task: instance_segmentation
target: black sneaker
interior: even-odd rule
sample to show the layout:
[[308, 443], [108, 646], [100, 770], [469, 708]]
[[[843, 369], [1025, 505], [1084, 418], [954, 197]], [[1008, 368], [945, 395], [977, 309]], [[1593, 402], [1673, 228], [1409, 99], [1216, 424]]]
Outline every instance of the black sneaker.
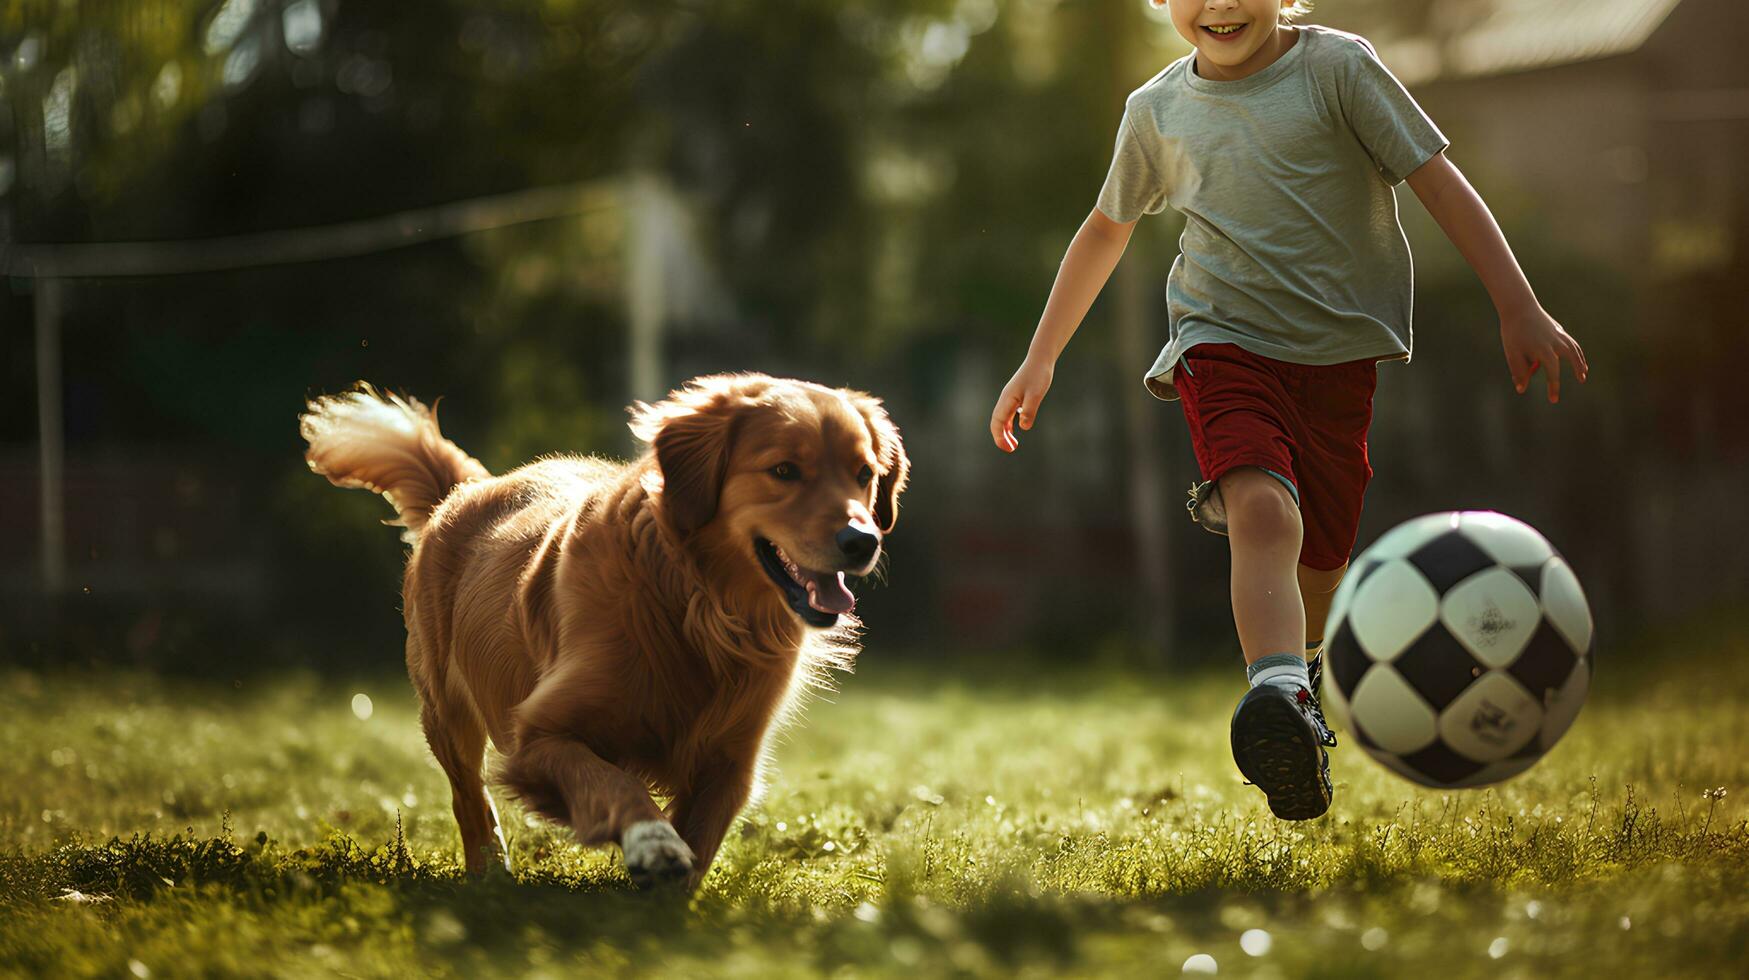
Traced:
[[1267, 682], [1251, 689], [1239, 703], [1232, 720], [1231, 742], [1234, 758], [1245, 779], [1264, 791], [1273, 814], [1283, 820], [1307, 820], [1323, 815], [1330, 806], [1333, 789], [1328, 770], [1328, 755], [1323, 746], [1326, 730], [1312, 713], [1312, 693], [1304, 688], [1287, 689]]

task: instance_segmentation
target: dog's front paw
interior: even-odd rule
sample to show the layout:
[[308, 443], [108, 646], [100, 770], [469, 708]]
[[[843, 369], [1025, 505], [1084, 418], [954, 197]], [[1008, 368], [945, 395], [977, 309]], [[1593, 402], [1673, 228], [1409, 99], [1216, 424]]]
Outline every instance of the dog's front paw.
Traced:
[[621, 846], [627, 870], [634, 884], [642, 890], [683, 880], [691, 872], [695, 858], [693, 853], [668, 822], [661, 820], [648, 820], [633, 824], [622, 835]]

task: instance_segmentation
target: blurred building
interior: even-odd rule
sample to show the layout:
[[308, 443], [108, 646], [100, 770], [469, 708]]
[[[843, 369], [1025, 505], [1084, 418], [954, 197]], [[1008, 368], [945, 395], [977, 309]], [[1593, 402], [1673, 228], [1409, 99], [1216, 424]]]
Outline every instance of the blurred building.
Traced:
[[1749, 151], [1749, 65], [1740, 54], [1749, 33], [1749, 7], [1734, 0], [1551, 0], [1537, 4], [1493, 3], [1488, 15], [1429, 34], [1377, 42], [1382, 56], [1453, 139], [1456, 161], [1478, 174], [1507, 176], [1535, 198], [1560, 240], [1657, 283], [1738, 263], [1749, 201], [1741, 176]]
[[[1638, 605], [1636, 620], [1730, 599], [1749, 584], [1749, 562], [1739, 548], [1719, 549], [1716, 542], [1749, 540], [1749, 519], [1737, 501], [1749, 472], [1749, 396], [1734, 367], [1749, 356], [1749, 321], [1742, 284], [1749, 276], [1749, 64], [1741, 50], [1749, 35], [1749, 6], [1735, 0], [1547, 0], [1533, 4], [1486, 0], [1445, 9], [1433, 4], [1420, 35], [1375, 39], [1379, 52], [1453, 141], [1452, 156], [1507, 225], [1516, 216], [1559, 247], [1589, 256], [1625, 281], [1637, 308], [1621, 318], [1637, 335], [1612, 349], [1633, 351], [1631, 362], [1592, 365], [1617, 376], [1622, 403], [1603, 413], [1611, 484], [1596, 491], [1621, 505], [1597, 517], [1627, 543], [1626, 564], [1638, 573], [1619, 590]], [[1584, 343], [1586, 324], [1572, 324]]]

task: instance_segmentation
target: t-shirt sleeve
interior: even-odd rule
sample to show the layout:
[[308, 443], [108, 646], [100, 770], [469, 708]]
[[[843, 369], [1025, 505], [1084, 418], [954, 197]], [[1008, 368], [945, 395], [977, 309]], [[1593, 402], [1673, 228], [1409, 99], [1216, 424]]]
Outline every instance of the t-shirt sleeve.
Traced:
[[1126, 109], [1118, 134], [1111, 165], [1097, 202], [1097, 208], [1111, 220], [1121, 223], [1131, 222], [1146, 214], [1154, 214], [1166, 209], [1167, 197], [1165, 183], [1155, 166], [1142, 136], [1133, 122], [1131, 110]]
[[1401, 83], [1379, 59], [1369, 44], [1358, 39], [1346, 61], [1343, 82], [1343, 106], [1348, 123], [1384, 178], [1394, 186], [1449, 146], [1449, 142]]

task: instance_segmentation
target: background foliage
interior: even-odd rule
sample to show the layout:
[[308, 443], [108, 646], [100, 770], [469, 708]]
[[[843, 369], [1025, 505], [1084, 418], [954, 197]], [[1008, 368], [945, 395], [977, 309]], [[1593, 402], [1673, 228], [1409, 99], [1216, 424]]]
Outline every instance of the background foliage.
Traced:
[[[918, 464], [887, 587], [865, 586], [861, 610], [888, 651], [1027, 647], [1054, 657], [1156, 662], [1229, 655], [1223, 543], [1179, 519], [1176, 490], [1196, 475], [1177, 409], [1142, 394], [1112, 286], [1065, 357], [1040, 427], [1015, 458], [1000, 457], [983, 432], [991, 401], [1022, 353], [1064, 248], [1099, 187], [1124, 95], [1184, 51], [1163, 16], [1139, 0], [772, 0], [761, 2], [562, 0], [377, 4], [343, 0], [148, 0], [126, 4], [24, 0], [0, 8], [0, 225], [17, 244], [195, 239], [334, 224], [532, 187], [578, 184], [600, 205], [583, 214], [345, 259], [182, 276], [72, 280], [62, 321], [73, 591], [45, 599], [36, 575], [33, 279], [15, 276], [0, 303], [7, 350], [0, 400], [5, 605], [0, 656], [31, 663], [95, 657], [174, 666], [218, 655], [197, 637], [247, 635], [253, 663], [393, 663], [399, 553], [380, 501], [335, 491], [303, 470], [293, 421], [305, 396], [364, 379], [443, 401], [446, 431], [498, 471], [549, 451], [632, 453], [622, 410], [636, 396], [627, 365], [625, 180], [649, 177], [681, 204], [690, 243], [685, 273], [710, 283], [707, 298], [671, 318], [661, 366], [665, 385], [708, 370], [758, 369], [866, 388], [888, 399]], [[1722, 514], [1721, 534], [1743, 522], [1724, 501], [1749, 464], [1749, 444], [1726, 425], [1745, 397], [1718, 369], [1744, 342], [1728, 282], [1749, 248], [1704, 275], [1661, 282], [1566, 235], [1565, 202], [1514, 171], [1458, 110], [1482, 98], [1448, 88], [1422, 91], [1454, 130], [1453, 156], [1493, 204], [1546, 306], [1586, 344], [1594, 379], [1555, 407], [1509, 392], [1486, 294], [1407, 193], [1402, 212], [1418, 257], [1417, 360], [1382, 372], [1364, 543], [1401, 518], [1450, 507], [1501, 508], [1542, 528], [1575, 563], [1592, 594], [1606, 643], [1631, 625], [1670, 622], [1743, 592], [1746, 560], [1706, 549], [1709, 530], [1682, 514]], [[1312, 19], [1387, 39], [1474, 23], [1499, 5], [1328, 0]], [[1137, 282], [1140, 345], [1151, 350], [1164, 336], [1162, 285], [1180, 225], [1169, 215], [1143, 222], [1123, 268]], [[1165, 584], [1144, 578], [1135, 514], [1151, 506], [1167, 513]], [[1680, 329], [1705, 358], [1673, 358], [1662, 338]], [[1740, 175], [1711, 188], [1723, 206], [1744, 197]], [[1170, 607], [1169, 635], [1144, 628], [1155, 610]], [[1146, 483], [1145, 457], [1163, 472], [1164, 489]], [[1655, 179], [1630, 194], [1663, 195]]]

